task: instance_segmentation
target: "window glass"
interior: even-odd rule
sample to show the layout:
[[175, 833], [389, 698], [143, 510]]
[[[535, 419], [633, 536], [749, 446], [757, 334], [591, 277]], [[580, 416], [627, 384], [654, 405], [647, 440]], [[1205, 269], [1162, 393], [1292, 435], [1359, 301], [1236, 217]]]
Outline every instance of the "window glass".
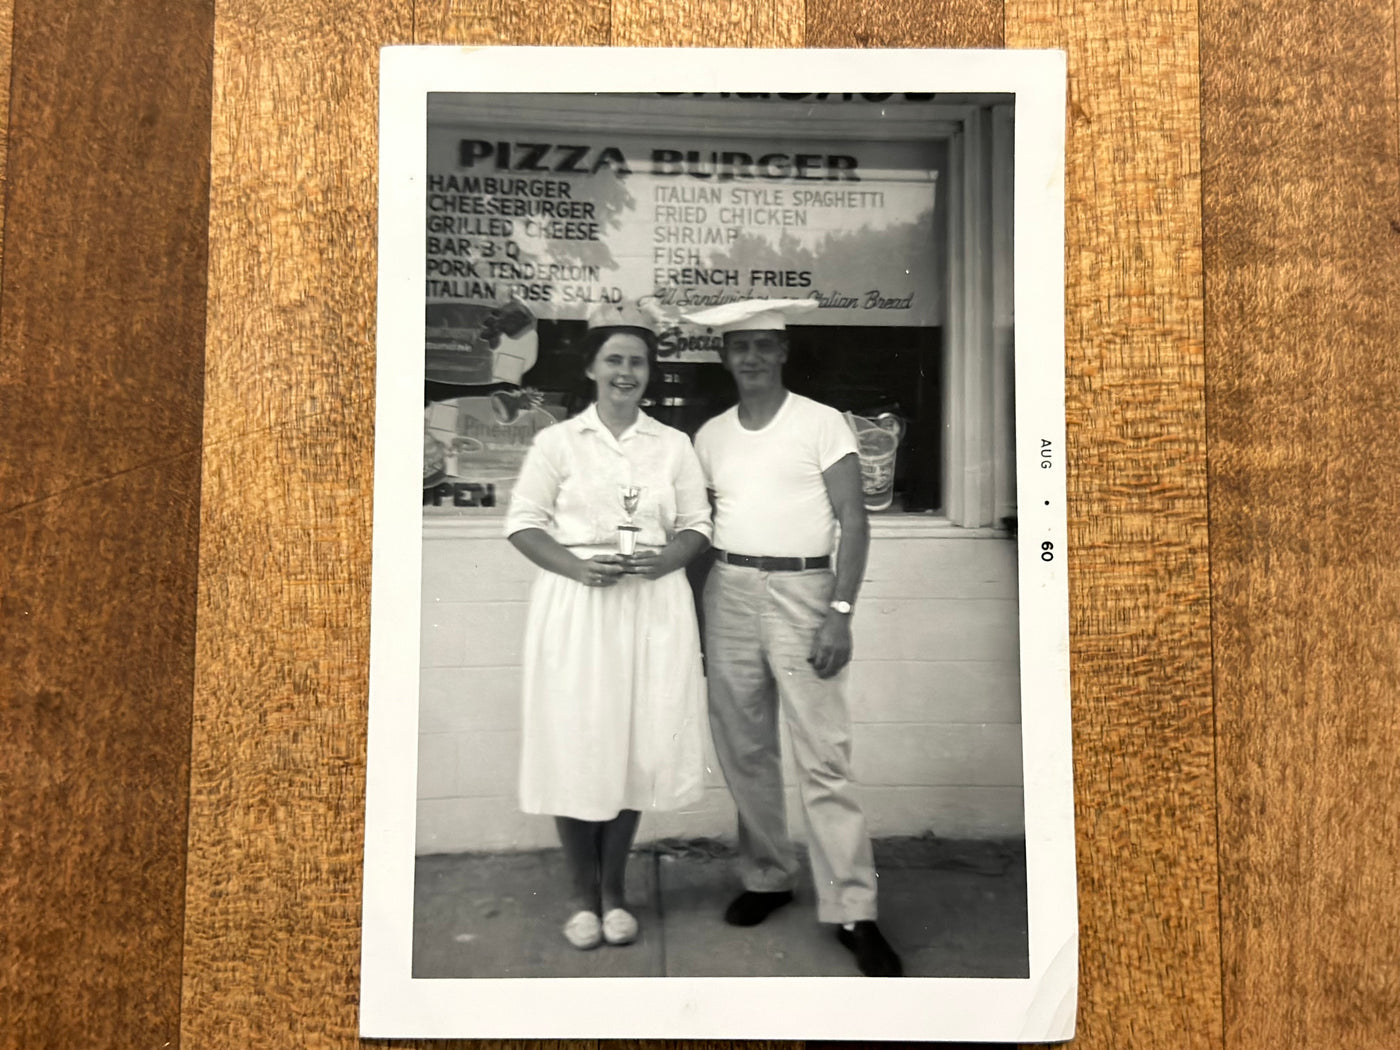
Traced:
[[[785, 375], [789, 388], [845, 411], [860, 434], [871, 508], [889, 511], [938, 509], [947, 224], [939, 186], [947, 161], [947, 143], [937, 138], [852, 138], [850, 106], [817, 107], [782, 134], [745, 132], [744, 120], [677, 121], [684, 131], [651, 121], [646, 132], [628, 126], [629, 98], [596, 97], [592, 109], [617, 118], [594, 127], [471, 120], [469, 104], [429, 124], [425, 232], [425, 424], [424, 505], [437, 513], [503, 505], [534, 432], [585, 407], [590, 393], [579, 348], [590, 308], [626, 297], [655, 311], [663, 333], [646, 405], [648, 413], [689, 433], [734, 402], [733, 387], [719, 360], [719, 336], [680, 319], [687, 309], [747, 298], [810, 298], [817, 304], [790, 331], [792, 351]], [[847, 131], [823, 135], [827, 117], [844, 120]]]

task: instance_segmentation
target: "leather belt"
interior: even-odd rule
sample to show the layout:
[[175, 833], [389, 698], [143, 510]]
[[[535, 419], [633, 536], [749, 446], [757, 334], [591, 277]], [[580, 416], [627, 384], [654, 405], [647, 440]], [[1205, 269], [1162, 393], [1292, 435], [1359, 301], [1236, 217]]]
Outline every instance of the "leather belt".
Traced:
[[754, 556], [731, 553], [721, 549], [715, 548], [713, 553], [717, 560], [736, 566], [757, 569], [761, 571], [796, 571], [828, 568], [832, 562], [830, 556], [810, 557], [788, 557]]

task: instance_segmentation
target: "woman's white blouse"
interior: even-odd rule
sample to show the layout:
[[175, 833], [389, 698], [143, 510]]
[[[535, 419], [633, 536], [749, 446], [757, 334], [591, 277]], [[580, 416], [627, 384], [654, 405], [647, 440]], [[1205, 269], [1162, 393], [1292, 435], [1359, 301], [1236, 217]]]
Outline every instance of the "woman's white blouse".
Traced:
[[618, 525], [626, 521], [621, 489], [638, 485], [642, 492], [631, 522], [640, 528], [636, 541], [642, 546], [662, 547], [679, 531], [690, 529], [712, 538], [711, 511], [701, 468], [688, 436], [641, 413], [636, 423], [616, 439], [601, 421], [592, 405], [580, 415], [538, 432], [526, 457], [512, 495], [505, 523], [505, 535], [537, 527], [565, 546], [616, 546]]

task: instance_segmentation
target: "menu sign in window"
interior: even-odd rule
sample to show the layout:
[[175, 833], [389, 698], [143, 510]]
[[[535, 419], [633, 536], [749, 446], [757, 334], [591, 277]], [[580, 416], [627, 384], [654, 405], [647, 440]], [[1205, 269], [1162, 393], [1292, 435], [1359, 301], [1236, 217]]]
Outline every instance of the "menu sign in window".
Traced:
[[[658, 408], [693, 420], [705, 398], [699, 366], [717, 362], [721, 339], [708, 329], [679, 323], [683, 312], [748, 298], [811, 299], [818, 305], [801, 319], [803, 324], [846, 329], [876, 354], [871, 329], [931, 329], [941, 322], [942, 286], [935, 235], [939, 150], [933, 142], [891, 142], [567, 131], [547, 132], [447, 123], [430, 126], [426, 185], [426, 379], [463, 395], [430, 405], [425, 423], [424, 505], [436, 510], [504, 505], [534, 431], [558, 418], [560, 391], [528, 389], [536, 361], [553, 362], [564, 334], [554, 322], [581, 322], [598, 303], [638, 299], [666, 320], [660, 350], [665, 388]], [[506, 402], [522, 397], [540, 402], [517, 414]]]
[[[941, 305], [933, 226], [937, 179], [930, 142], [770, 141], [719, 138], [574, 135], [440, 126], [430, 129], [427, 183], [427, 303], [496, 305], [517, 298], [543, 319], [580, 319], [595, 303], [623, 298], [649, 299], [670, 317], [693, 308], [748, 298], [813, 298], [820, 304], [807, 324], [920, 327], [938, 325]], [[704, 348], [703, 332], [685, 332], [681, 338]]]

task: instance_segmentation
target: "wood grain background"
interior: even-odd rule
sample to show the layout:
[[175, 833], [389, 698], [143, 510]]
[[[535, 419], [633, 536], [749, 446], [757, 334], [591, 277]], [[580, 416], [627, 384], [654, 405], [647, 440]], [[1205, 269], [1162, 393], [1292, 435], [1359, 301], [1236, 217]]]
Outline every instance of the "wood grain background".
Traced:
[[1067, 359], [1075, 740], [1082, 951], [1078, 1046], [1097, 1048], [1376, 1048], [1400, 1047], [1400, 528], [1400, 111], [1395, 0], [1123, 0], [1116, 4], [1043, 0], [562, 0], [548, 5], [497, 0], [148, 0], [0, 0], [0, 186], [0, 1047], [355, 1047], [369, 576], [377, 48], [403, 42], [756, 46], [1051, 46], [1069, 51]]

